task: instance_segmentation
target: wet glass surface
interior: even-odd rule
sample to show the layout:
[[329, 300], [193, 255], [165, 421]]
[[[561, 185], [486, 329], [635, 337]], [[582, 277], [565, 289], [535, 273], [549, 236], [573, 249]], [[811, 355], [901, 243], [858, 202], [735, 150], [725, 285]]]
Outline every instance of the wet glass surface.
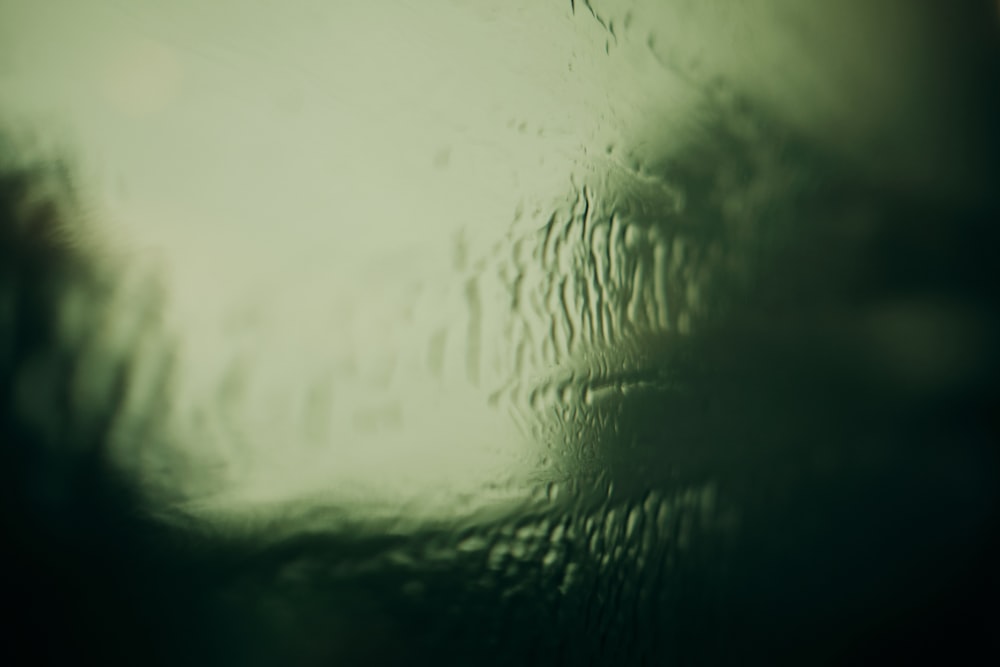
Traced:
[[744, 2], [516, 2], [490, 7], [454, 2], [160, 3], [97, 1], [0, 5], [0, 359], [4, 529], [15, 548], [5, 584], [22, 619], [15, 634], [55, 633], [61, 640], [31, 647], [40, 660], [173, 664], [835, 664], [957, 659], [994, 649], [995, 612], [978, 611], [996, 592], [997, 455], [994, 404], [1000, 330], [991, 261], [997, 241], [997, 17], [995, 8], [915, 9], [901, 1], [810, 9], [789, 0]]

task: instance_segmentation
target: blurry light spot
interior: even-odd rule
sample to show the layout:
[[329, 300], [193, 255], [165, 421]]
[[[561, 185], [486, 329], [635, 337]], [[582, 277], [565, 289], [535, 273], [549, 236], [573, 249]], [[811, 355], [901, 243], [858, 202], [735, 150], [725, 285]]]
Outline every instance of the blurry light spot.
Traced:
[[164, 110], [177, 96], [182, 76], [181, 68], [177, 58], [171, 49], [159, 43], [146, 40], [136, 40], [123, 45], [114, 51], [104, 73], [104, 93], [107, 103], [119, 113], [132, 117], [148, 116]]

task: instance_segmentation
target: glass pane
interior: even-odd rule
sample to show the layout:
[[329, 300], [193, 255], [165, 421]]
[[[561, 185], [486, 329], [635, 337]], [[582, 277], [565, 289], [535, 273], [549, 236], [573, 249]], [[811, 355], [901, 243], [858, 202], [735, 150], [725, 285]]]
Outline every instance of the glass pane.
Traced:
[[1000, 320], [990, 277], [998, 169], [996, 7], [915, 8], [903, 0], [809, 8], [793, 0], [467, 3], [444, 0], [238, 2], [55, 0], [0, 5], [0, 436], [4, 450], [4, 528], [15, 553], [8, 586], [23, 637], [56, 630], [66, 640], [33, 647], [47, 660], [179, 664], [822, 664], [980, 652], [993, 625], [951, 621], [993, 595], [998, 476], [991, 398], [996, 385]]

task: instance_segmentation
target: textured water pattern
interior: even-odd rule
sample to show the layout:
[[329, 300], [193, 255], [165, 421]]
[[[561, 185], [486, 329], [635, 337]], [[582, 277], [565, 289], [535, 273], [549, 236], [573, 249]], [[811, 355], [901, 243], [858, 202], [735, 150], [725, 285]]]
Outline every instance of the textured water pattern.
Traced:
[[[57, 632], [63, 641], [33, 650], [62, 663], [86, 654], [108, 663], [288, 665], [365, 664], [841, 664], [863, 659], [943, 656], [963, 643], [982, 651], [996, 615], [968, 613], [994, 595], [998, 476], [993, 405], [1000, 325], [994, 294], [996, 135], [987, 129], [996, 100], [976, 88], [996, 71], [927, 69], [925, 52], [942, 53], [932, 14], [845, 3], [843, 9], [800, 11], [792, 1], [742, 3], [640, 2], [521, 3], [508, 9], [348, 2], [336, 10], [303, 0], [290, 9], [99, 1], [56, 20], [22, 8], [8, 13], [25, 36], [49, 29], [65, 51], [0, 30], [9, 60], [0, 161], [0, 426], [5, 470], [3, 528], [16, 547], [7, 596], [24, 610], [17, 633]], [[980, 53], [955, 47], [948, 64], [977, 64]], [[851, 49], [822, 50], [848, 33]]]

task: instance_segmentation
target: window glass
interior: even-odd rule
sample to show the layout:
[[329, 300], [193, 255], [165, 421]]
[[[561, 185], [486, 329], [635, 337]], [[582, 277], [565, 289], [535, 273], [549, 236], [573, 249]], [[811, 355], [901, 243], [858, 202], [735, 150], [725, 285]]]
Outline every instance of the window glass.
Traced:
[[[26, 575], [13, 599], [33, 610], [45, 599], [69, 638], [48, 657], [156, 655], [167, 664], [392, 664], [428, 660], [459, 664], [835, 662], [986, 640], [979, 627], [945, 630], [943, 617], [980, 599], [997, 506], [995, 426], [987, 408], [996, 377], [998, 321], [988, 255], [996, 240], [996, 8], [917, 9], [900, 0], [809, 8], [790, 0], [464, 3], [451, 0], [240, 2], [8, 2], [0, 9], [2, 344], [1, 436], [10, 443], [7, 525]], [[26, 631], [45, 627], [39, 612], [27, 613]]]

